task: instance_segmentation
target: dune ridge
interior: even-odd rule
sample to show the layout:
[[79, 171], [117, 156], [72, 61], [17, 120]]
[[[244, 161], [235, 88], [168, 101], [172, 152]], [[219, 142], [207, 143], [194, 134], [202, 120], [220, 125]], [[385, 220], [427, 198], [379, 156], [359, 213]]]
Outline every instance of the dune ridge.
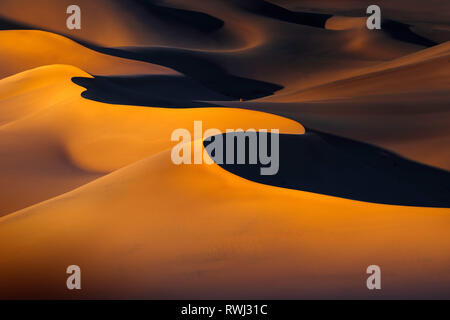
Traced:
[[[412, 298], [450, 298], [449, 178], [450, 162], [449, 58], [448, 1], [381, 0], [385, 29], [372, 32], [363, 27], [367, 1], [255, 0], [191, 0], [81, 0], [83, 29], [70, 31], [65, 27], [65, 9], [71, 2], [64, 0], [1, 0], [0, 5], [0, 243], [0, 299], [189, 299]], [[203, 129], [279, 129], [282, 145], [280, 174], [272, 177], [255, 176], [248, 167], [232, 167], [215, 164], [175, 165], [171, 160], [171, 133], [177, 128], [193, 129], [193, 121], [203, 120]], [[366, 267], [373, 264], [382, 266], [383, 291], [366, 290]], [[66, 290], [66, 269], [72, 263], [81, 266], [83, 291]], [[188, 142], [191, 148], [202, 143], [198, 140]]]

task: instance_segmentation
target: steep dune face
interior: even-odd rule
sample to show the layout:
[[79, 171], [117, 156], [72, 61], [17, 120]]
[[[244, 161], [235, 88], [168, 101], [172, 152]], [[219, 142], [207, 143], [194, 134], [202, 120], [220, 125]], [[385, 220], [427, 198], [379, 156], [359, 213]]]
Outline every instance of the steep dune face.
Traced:
[[[0, 188], [5, 191], [0, 194], [2, 204], [0, 214], [5, 214], [65, 192], [102, 175], [111, 172], [136, 161], [169, 148], [175, 144], [170, 138], [174, 129], [183, 128], [193, 131], [194, 120], [203, 120], [203, 129], [216, 128], [224, 131], [229, 128], [273, 128], [289, 133], [301, 133], [305, 131], [300, 124], [288, 119], [253, 111], [221, 108], [179, 110], [156, 108], [141, 108], [133, 106], [115, 106], [99, 103], [82, 98], [81, 93], [84, 89], [70, 81], [74, 77], [91, 77], [76, 67], [61, 65], [52, 65], [31, 70], [0, 81], [0, 118], [0, 142], [3, 147], [1, 160], [2, 174]], [[43, 180], [47, 181], [44, 188], [39, 187]]]
[[[0, 266], [1, 274], [6, 276], [1, 284], [0, 295], [10, 297], [29, 295], [44, 298], [119, 298], [130, 297], [153, 298], [234, 298], [369, 297], [370, 293], [361, 283], [365, 268], [375, 261], [384, 267], [383, 282], [391, 284], [378, 294], [382, 297], [424, 297], [444, 289], [450, 279], [448, 275], [450, 242], [448, 236], [449, 209], [432, 209], [377, 205], [262, 185], [231, 175], [216, 165], [174, 166], [170, 160], [170, 150], [134, 164], [65, 195], [0, 219], [0, 251], [3, 262]], [[62, 289], [65, 265], [79, 264], [83, 269], [83, 290], [76, 292]], [[16, 266], [27, 266], [33, 264], [33, 273]], [[398, 271], [407, 266], [407, 273]]]
[[41, 66], [52, 64], [67, 64], [76, 65], [90, 73], [103, 75], [118, 74], [176, 74], [176, 72], [160, 66], [104, 55], [91, 50], [73, 41], [61, 36], [48, 32], [32, 30], [9, 30], [5, 31], [0, 31], [0, 59], [5, 62], [0, 70], [0, 78]]

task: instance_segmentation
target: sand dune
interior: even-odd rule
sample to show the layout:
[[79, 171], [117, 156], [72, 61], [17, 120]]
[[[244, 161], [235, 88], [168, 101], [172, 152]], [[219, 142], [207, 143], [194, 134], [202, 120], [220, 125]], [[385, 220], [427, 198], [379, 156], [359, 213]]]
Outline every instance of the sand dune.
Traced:
[[[449, 177], [450, 164], [449, 55], [449, 1], [379, 0], [383, 10], [383, 30], [370, 32], [364, 26], [368, 1], [256, 0], [160, 0], [78, 0], [82, 10], [82, 29], [70, 31], [65, 26], [67, 0], [1, 0], [0, 5], [0, 231], [0, 298], [233, 298], [450, 298]], [[272, 177], [255, 176], [248, 168], [213, 165], [174, 165], [170, 159], [172, 130], [179, 128], [193, 129], [194, 120], [203, 120], [203, 129], [280, 129], [282, 140], [280, 174]], [[367, 265], [382, 265], [383, 290], [375, 293], [365, 287]], [[83, 291], [66, 291], [66, 266], [81, 265]]]
[[[267, 28], [266, 41], [256, 47], [240, 51], [207, 51], [151, 46], [144, 47], [108, 48], [95, 47], [100, 52], [126, 58], [139, 60], [166, 66], [186, 75], [215, 91], [221, 91], [231, 90], [233, 94], [240, 94], [236, 87], [245, 90], [246, 86], [234, 84], [243, 78], [266, 82], [283, 87], [279, 94], [286, 94], [314, 86], [345, 78], [356, 71], [409, 54], [419, 51], [425, 47], [390, 39], [386, 34], [371, 34], [364, 32], [356, 38], [353, 31], [332, 31], [295, 24], [282, 24], [282, 29], [276, 20], [270, 20], [262, 25]], [[282, 38], [281, 34], [300, 34], [295, 38]], [[249, 95], [245, 99], [254, 99], [260, 97]], [[365, 48], [369, 42], [373, 48]]]
[[[85, 98], [106, 103], [156, 107], [176, 108], [212, 107], [219, 106], [212, 103], [202, 102], [205, 101], [223, 101], [236, 100], [239, 98], [233, 98], [212, 90], [203, 86], [194, 80], [186, 76], [147, 75], [149, 76], [117, 76], [103, 77], [97, 76], [93, 78], [73, 77], [72, 82], [87, 89], [81, 94]], [[267, 88], [273, 90], [268, 83]], [[271, 95], [271, 90], [266, 93]], [[242, 97], [243, 93], [238, 95]]]
[[[186, 75], [211, 90], [236, 100], [242, 98], [246, 99], [254, 97], [254, 87], [263, 97], [272, 94], [277, 83], [283, 85], [282, 89], [263, 99], [246, 104], [235, 104], [224, 101], [211, 101], [212, 95], [197, 94], [197, 100], [209, 101], [208, 104], [195, 103], [188, 106], [225, 105], [264, 111], [292, 118], [315, 129], [374, 144], [398, 153], [413, 160], [446, 169], [450, 168], [448, 153], [439, 142], [448, 138], [447, 87], [448, 42], [428, 48], [391, 39], [385, 34], [370, 34], [367, 30], [355, 31], [365, 40], [356, 47], [351, 44], [359, 38], [353, 35], [354, 30], [332, 31], [331, 35], [324, 29], [307, 27], [290, 23], [283, 26], [285, 32], [289, 28], [308, 28], [308, 33], [299, 34], [307, 45], [291, 44], [287, 51], [284, 44], [290, 40], [283, 39], [283, 49], [279, 48], [277, 42], [271, 42], [253, 49], [240, 52], [205, 52], [167, 48], [128, 48], [120, 50], [104, 50], [105, 53], [156, 63], [172, 68]], [[171, 93], [157, 98], [133, 94], [131, 99], [123, 96], [113, 97], [107, 92], [120, 92], [124, 87], [106, 91], [94, 84], [84, 95], [98, 101], [117, 103], [133, 103], [141, 105], [155, 105], [181, 106], [180, 102], [173, 102]], [[330, 63], [330, 51], [316, 51], [317, 47], [325, 47], [324, 43], [339, 48], [332, 53], [334, 64]], [[272, 52], [282, 52], [282, 58], [276, 60], [270, 59]], [[391, 118], [392, 114], [403, 115], [401, 129], [396, 118]], [[260, 86], [255, 79], [269, 81], [269, 85]], [[367, 117], [368, 114], [377, 114], [378, 121]], [[364, 56], [369, 60], [354, 60], [355, 54], [359, 57]], [[321, 104], [307, 105], [304, 101], [316, 101]], [[306, 47], [311, 53], [298, 53]], [[306, 59], [291, 59], [298, 54]], [[368, 43], [376, 48], [369, 48]]]
[[70, 64], [75, 65], [90, 73], [102, 75], [121, 74], [176, 74], [176, 72], [160, 66], [109, 56], [95, 52], [73, 41], [61, 36], [48, 32], [32, 30], [7, 30], [5, 31], [0, 31], [0, 58], [3, 62], [0, 71], [0, 78], [8, 76], [37, 67], [52, 64]]
[[[440, 170], [409, 161], [387, 151], [376, 147], [320, 132], [309, 131], [301, 135], [279, 135], [280, 169], [273, 175], [260, 175], [260, 168], [265, 166], [260, 162], [253, 164], [219, 164], [222, 168], [246, 179], [269, 185], [356, 200], [377, 203], [397, 205], [450, 208], [450, 173], [444, 170]], [[223, 144], [227, 144], [226, 134], [224, 134]], [[249, 155], [248, 144], [246, 151]]]
[[418, 96], [424, 92], [448, 92], [450, 88], [450, 52], [444, 55], [418, 62], [414, 61], [406, 66], [391, 67], [384, 70], [333, 82], [314, 88], [305, 90], [299, 93], [283, 98], [274, 97], [274, 100], [290, 102], [297, 101], [304, 101], [341, 99], [364, 96], [369, 97], [373, 99], [377, 96], [396, 94], [413, 93]]
[[[5, 217], [0, 220], [0, 252], [9, 262], [0, 264], [0, 271], [5, 277], [1, 284], [0, 296], [38, 296], [42, 298], [81, 298], [85, 297], [116, 298], [132, 297], [159, 298], [232, 298], [371, 297], [370, 292], [360, 285], [362, 270], [375, 261], [384, 266], [384, 281], [390, 284], [377, 297], [428, 297], [439, 292], [443, 296], [447, 294], [449, 260], [446, 253], [450, 248], [447, 226], [449, 209], [432, 209], [377, 205], [262, 185], [231, 175], [216, 165], [176, 166], [169, 160], [170, 150], [129, 166], [65, 195]], [[82, 291], [76, 292], [61, 289], [60, 283], [65, 281], [64, 266], [76, 263], [86, 270]], [[33, 273], [23, 266], [29, 266], [33, 264]]]
[[[80, 93], [85, 90], [71, 81], [73, 77], [90, 77], [87, 73], [75, 67], [62, 65], [54, 65], [37, 68], [0, 81], [0, 124], [0, 142], [2, 146], [1, 168], [3, 173], [0, 180], [2, 192], [0, 213], [5, 214], [65, 192], [97, 177], [169, 148], [175, 143], [170, 140], [173, 129], [182, 128], [193, 130], [194, 120], [204, 121], [204, 129], [216, 128], [224, 131], [229, 128], [278, 128], [285, 133], [303, 133], [303, 127], [294, 121], [272, 115], [252, 111], [221, 108], [179, 110], [102, 104], [82, 98]], [[46, 188], [39, 187], [44, 179]]]

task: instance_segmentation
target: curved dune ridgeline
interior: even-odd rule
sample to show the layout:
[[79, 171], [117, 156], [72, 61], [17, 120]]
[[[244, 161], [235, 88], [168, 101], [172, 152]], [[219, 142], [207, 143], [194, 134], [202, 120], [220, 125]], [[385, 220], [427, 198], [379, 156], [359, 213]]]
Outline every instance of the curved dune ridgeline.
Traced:
[[[269, 185], [356, 200], [378, 203], [409, 206], [436, 207], [450, 208], [450, 200], [448, 196], [450, 191], [450, 173], [444, 170], [440, 170], [409, 161], [379, 148], [327, 134], [312, 131], [301, 135], [279, 135], [280, 167], [275, 175], [260, 175], [260, 168], [268, 167], [259, 161], [254, 164], [230, 164], [224, 163], [219, 165], [224, 169], [249, 180]], [[250, 154], [248, 140], [245, 146], [246, 155]], [[225, 134], [223, 138], [225, 151], [228, 141]], [[236, 135], [244, 138], [244, 132]], [[226, 158], [226, 151], [222, 157]]]

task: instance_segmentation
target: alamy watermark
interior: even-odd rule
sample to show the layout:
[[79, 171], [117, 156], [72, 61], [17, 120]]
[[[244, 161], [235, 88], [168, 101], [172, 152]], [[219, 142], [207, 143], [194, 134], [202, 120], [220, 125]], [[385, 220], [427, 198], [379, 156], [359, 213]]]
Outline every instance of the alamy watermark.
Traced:
[[270, 132], [266, 129], [249, 129], [245, 131], [241, 129], [227, 129], [225, 133], [217, 129], [209, 129], [203, 132], [203, 125], [202, 121], [194, 121], [193, 136], [189, 130], [182, 128], [174, 130], [171, 136], [172, 141], [180, 142], [172, 148], [171, 157], [173, 163], [177, 165], [184, 164], [211, 164], [215, 163], [220, 164], [235, 164], [242, 165], [246, 164], [255, 165], [259, 163], [264, 166], [260, 168], [260, 175], [276, 175], [279, 169], [279, 129], [271, 129]]

